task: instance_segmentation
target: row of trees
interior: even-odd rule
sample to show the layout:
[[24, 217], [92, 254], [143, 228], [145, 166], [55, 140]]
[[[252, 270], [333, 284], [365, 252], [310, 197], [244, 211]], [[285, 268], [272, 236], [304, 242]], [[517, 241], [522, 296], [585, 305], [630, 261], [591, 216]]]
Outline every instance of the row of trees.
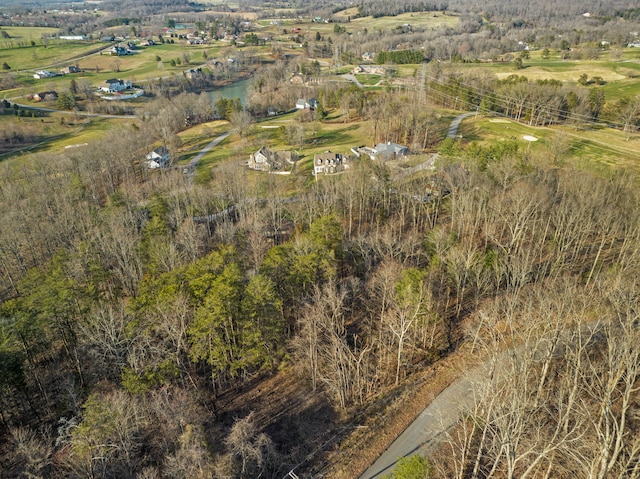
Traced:
[[424, 61], [424, 57], [421, 51], [405, 50], [396, 50], [392, 51], [381, 51], [376, 54], [376, 64], [386, 64], [390, 63], [397, 64], [419, 64]]
[[472, 110], [509, 117], [536, 126], [566, 123], [577, 125], [599, 121], [604, 118], [626, 131], [634, 131], [640, 120], [636, 107], [637, 99], [628, 99], [607, 104], [604, 91], [596, 86], [570, 86], [554, 80], [542, 80], [530, 81], [524, 76], [512, 75], [502, 80], [484, 75], [462, 74], [453, 72], [449, 73], [430, 70], [427, 82], [427, 94], [429, 99], [443, 106], [459, 109]]
[[[473, 341], [488, 361], [474, 380], [473, 398], [443, 452], [453, 459], [442, 472], [447, 477], [465, 478], [476, 477], [638, 477], [638, 407], [636, 397], [640, 381], [637, 319], [637, 284], [627, 276], [631, 271], [620, 271], [604, 278], [592, 279], [582, 286], [561, 278], [517, 295], [490, 302], [473, 321]], [[598, 309], [597, 319], [592, 315]]]

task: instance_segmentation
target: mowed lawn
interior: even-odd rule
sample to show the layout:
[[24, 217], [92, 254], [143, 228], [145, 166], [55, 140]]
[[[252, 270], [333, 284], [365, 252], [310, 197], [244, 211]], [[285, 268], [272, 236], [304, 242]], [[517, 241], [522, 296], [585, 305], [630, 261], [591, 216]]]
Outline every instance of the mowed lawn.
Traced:
[[532, 81], [552, 79], [570, 83], [576, 83], [582, 74], [586, 74], [588, 78], [600, 77], [606, 82], [614, 82], [628, 79], [628, 74], [618, 68], [619, 63], [603, 60], [584, 61], [584, 60], [549, 61], [539, 60], [532, 61], [523, 60], [524, 68], [518, 69], [510, 62], [501, 62], [474, 64], [457, 64], [452, 67], [464, 71], [483, 70], [493, 74], [499, 79], [504, 79], [511, 75], [523, 76]]
[[[345, 22], [336, 25], [346, 28], [346, 33], [357, 34], [365, 29], [370, 32], [377, 30], [392, 30], [398, 27], [408, 24], [415, 30], [434, 29], [455, 26], [459, 21], [459, 16], [437, 12], [422, 12], [406, 13], [391, 17], [374, 18], [370, 16], [357, 18], [351, 17], [350, 21], [346, 22], [350, 12], [355, 15], [357, 9], [347, 9], [336, 16], [345, 18]], [[287, 29], [289, 33], [294, 33], [294, 29], [300, 29], [299, 33], [307, 35], [317, 32], [324, 36], [334, 36], [335, 23], [300, 21], [280, 18], [276, 19], [265, 19], [260, 21], [261, 26], [269, 26], [274, 22], [278, 22], [279, 27]]]
[[117, 125], [129, 125], [130, 120], [109, 119], [80, 117], [76, 118], [72, 114], [54, 113], [39, 117], [22, 117], [18, 118], [11, 115], [0, 115], [0, 128], [4, 128], [4, 125], [12, 124], [12, 128], [23, 129], [30, 132], [38, 132], [33, 137], [33, 141], [23, 144], [17, 144], [14, 151], [7, 151], [2, 154], [2, 158], [19, 154], [23, 152], [41, 152], [60, 153], [89, 145], [105, 136], [108, 131]]
[[[345, 123], [340, 121], [328, 122], [314, 122], [300, 123], [304, 129], [304, 141], [302, 145], [288, 143], [285, 131], [288, 125], [297, 123], [294, 112], [275, 118], [261, 121], [255, 124], [249, 137], [241, 138], [234, 133], [203, 157], [200, 167], [204, 168], [218, 165], [228, 160], [244, 161], [248, 160], [250, 153], [256, 151], [263, 145], [275, 150], [296, 150], [302, 158], [296, 168], [311, 172], [313, 155], [330, 150], [337, 153], [348, 154], [350, 149], [354, 146], [372, 143], [370, 124], [366, 121], [353, 121]], [[214, 138], [224, 132], [233, 129], [227, 121], [217, 121], [197, 126], [180, 133], [182, 143], [180, 161], [185, 163], [192, 158]]]
[[[571, 162], [581, 167], [602, 172], [620, 168], [640, 171], [640, 133], [629, 137], [625, 132], [605, 127], [595, 127], [591, 129], [578, 129], [563, 124], [551, 127], [533, 127], [508, 119], [479, 117], [464, 120], [459, 131], [465, 143], [477, 142], [483, 145], [489, 145], [498, 142], [515, 141], [521, 150], [527, 149], [542, 156], [546, 156], [559, 137], [563, 137], [567, 144], [567, 150], [564, 156], [566, 162]], [[528, 142], [524, 137], [535, 137], [538, 141]]]
[[1, 26], [0, 31], [6, 32], [9, 37], [0, 39], [0, 47], [5, 48], [11, 41], [15, 44], [33, 41], [42, 44], [43, 38], [52, 36], [58, 34], [59, 30], [58, 28], [46, 27], [11, 26]]
[[0, 47], [0, 64], [8, 63], [11, 72], [15, 72], [28, 71], [30, 74], [37, 70], [44, 69], [48, 69], [56, 72], [67, 65], [76, 63], [77, 59], [89, 54], [99, 48], [100, 44], [81, 42], [65, 42], [57, 40], [46, 47], [40, 43], [35, 46], [11, 47]]

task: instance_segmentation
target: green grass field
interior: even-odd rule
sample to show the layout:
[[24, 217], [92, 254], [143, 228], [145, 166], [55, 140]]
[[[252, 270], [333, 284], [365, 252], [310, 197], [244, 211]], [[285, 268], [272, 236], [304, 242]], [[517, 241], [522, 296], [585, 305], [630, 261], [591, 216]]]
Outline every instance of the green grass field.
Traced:
[[55, 71], [70, 64], [75, 64], [79, 59], [95, 50], [99, 45], [92, 43], [62, 43], [62, 41], [57, 41], [57, 43], [52, 43], [45, 47], [42, 45], [18, 47], [0, 47], [0, 64], [6, 63], [11, 67], [10, 71], [17, 72], [28, 70], [28, 73], [33, 73], [35, 70], [44, 69]]
[[18, 42], [29, 42], [32, 40], [38, 43], [42, 43], [42, 39], [56, 34], [59, 32], [59, 28], [43, 27], [32, 27], [10, 26], [3, 26], [0, 30], [6, 32], [10, 38], [0, 40], [0, 46], [4, 47], [6, 42], [14, 41], [17, 45]]
[[52, 113], [33, 117], [29, 115], [19, 118], [12, 115], [0, 115], [0, 129], [4, 125], [10, 123], [26, 130], [37, 131], [37, 137], [31, 142], [19, 145], [12, 151], [7, 152], [0, 156], [2, 159], [28, 152], [34, 153], [41, 152], [61, 153], [69, 149], [84, 146], [102, 138], [110, 128], [119, 123], [127, 123], [131, 120], [109, 119], [78, 117], [69, 114], [59, 113]]
[[[597, 127], [587, 130], [577, 130], [569, 126], [539, 127], [533, 127], [510, 120], [501, 118], [489, 118], [479, 117], [475, 119], [468, 119], [464, 121], [459, 131], [463, 138], [463, 142], [467, 144], [475, 141], [483, 145], [489, 145], [496, 142], [511, 141], [516, 141], [521, 150], [527, 149], [542, 156], [552, 147], [551, 143], [557, 140], [559, 134], [567, 140], [568, 148], [565, 157], [566, 161], [601, 173], [614, 168], [624, 168], [640, 171], [640, 137], [635, 137], [627, 141], [626, 133], [606, 127]], [[535, 137], [537, 141], [530, 142], [524, 139], [525, 135]]]
[[[346, 34], [361, 34], [365, 29], [370, 32], [378, 30], [391, 30], [406, 24], [411, 25], [414, 30], [425, 29], [429, 30], [438, 28], [455, 26], [459, 21], [459, 17], [439, 12], [417, 12], [413, 13], [406, 13], [393, 17], [383, 17], [377, 18], [369, 17], [351, 18], [350, 22], [338, 24], [346, 29]], [[294, 33], [294, 29], [300, 29], [299, 33], [308, 36], [319, 32], [324, 36], [334, 36], [335, 23], [314, 22], [291, 19], [271, 18], [259, 20], [259, 24], [264, 27], [268, 27], [275, 31], [285, 29], [290, 33]], [[338, 13], [338, 17], [346, 18], [350, 16], [349, 11], [355, 16], [355, 9], [348, 9]], [[274, 22], [279, 23], [274, 26]]]
[[373, 86], [377, 84], [382, 80], [382, 76], [381, 75], [371, 74], [356, 74], [355, 76], [359, 82], [366, 86]]

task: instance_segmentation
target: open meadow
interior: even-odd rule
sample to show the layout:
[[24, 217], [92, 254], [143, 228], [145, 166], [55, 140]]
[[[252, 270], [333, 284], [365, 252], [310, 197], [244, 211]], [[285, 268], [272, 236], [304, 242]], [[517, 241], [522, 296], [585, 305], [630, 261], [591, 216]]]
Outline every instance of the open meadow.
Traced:
[[346, 29], [345, 33], [359, 35], [365, 30], [372, 32], [379, 30], [393, 30], [399, 27], [410, 25], [413, 30], [430, 30], [455, 26], [459, 21], [459, 16], [443, 12], [423, 12], [405, 13], [392, 17], [384, 17], [374, 18], [370, 16], [359, 17], [351, 16], [351, 14], [355, 15], [356, 8], [339, 11], [336, 17], [345, 20], [341, 23], [330, 23], [322, 21], [314, 21], [284, 18], [275, 18], [259, 19], [258, 24], [272, 31], [278, 31], [287, 30], [287, 33], [301, 33], [307, 35], [317, 32], [326, 37], [335, 36], [334, 28], [338, 25]]
[[569, 126], [535, 127], [508, 119], [496, 117], [479, 117], [475, 119], [470, 118], [464, 121], [459, 131], [463, 144], [477, 143], [484, 146], [511, 141], [516, 143], [520, 151], [529, 151], [534, 157], [541, 158], [557, 156], [558, 163], [607, 175], [617, 169], [622, 168], [640, 172], [640, 138], [636, 136], [629, 140], [625, 133], [611, 128], [597, 126], [587, 129], [578, 129]]

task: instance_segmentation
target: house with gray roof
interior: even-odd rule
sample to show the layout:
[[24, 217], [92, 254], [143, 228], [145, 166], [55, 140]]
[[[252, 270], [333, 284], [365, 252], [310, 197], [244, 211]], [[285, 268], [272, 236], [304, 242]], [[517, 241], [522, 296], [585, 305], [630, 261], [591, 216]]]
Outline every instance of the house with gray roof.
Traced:
[[314, 155], [314, 168], [313, 173], [316, 177], [321, 174], [333, 174], [341, 172], [345, 170], [347, 166], [346, 163], [346, 158], [341, 154], [327, 151], [323, 153]]

